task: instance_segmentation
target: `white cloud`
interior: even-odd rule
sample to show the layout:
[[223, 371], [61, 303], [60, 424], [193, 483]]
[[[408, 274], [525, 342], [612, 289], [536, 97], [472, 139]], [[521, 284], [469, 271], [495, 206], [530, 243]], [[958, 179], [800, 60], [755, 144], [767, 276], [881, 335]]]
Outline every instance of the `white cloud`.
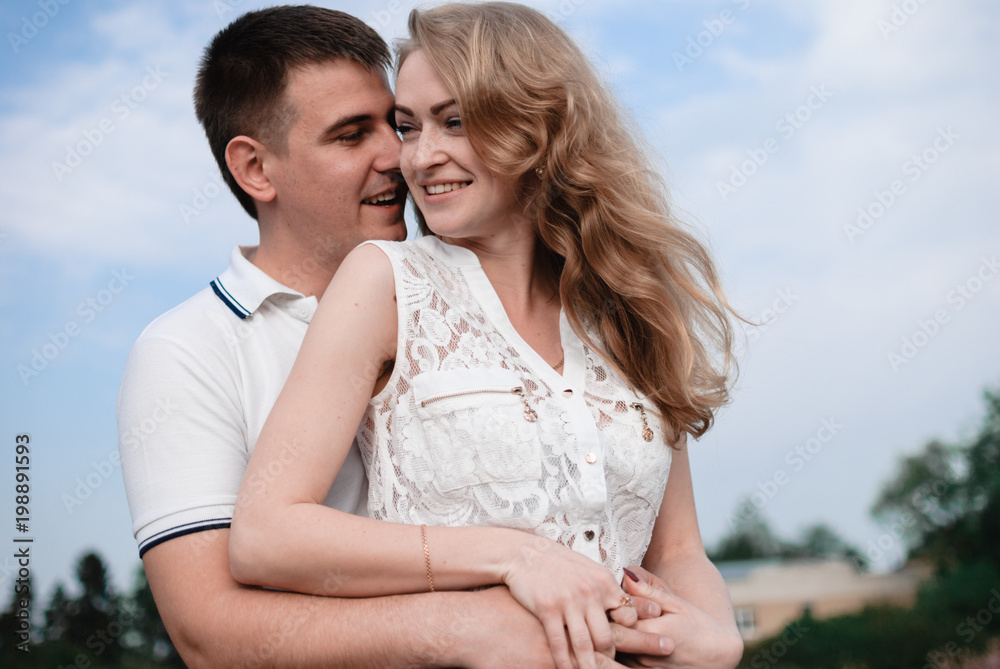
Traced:
[[[709, 221], [737, 302], [754, 315], [767, 305], [778, 288], [793, 286], [803, 299], [759, 337], [734, 408], [724, 413], [713, 439], [727, 461], [712, 488], [752, 490], [758, 478], [778, 467], [797, 426], [835, 409], [854, 426], [850, 439], [839, 444], [853, 459], [827, 462], [797, 482], [815, 495], [787, 494], [771, 503], [767, 513], [788, 527], [818, 514], [845, 519], [863, 533], [866, 511], [894, 453], [914, 449], [933, 432], [949, 432], [976, 409], [974, 397], [983, 383], [996, 383], [1000, 357], [992, 340], [1000, 307], [1000, 281], [987, 286], [960, 314], [947, 299], [950, 289], [976, 272], [983, 253], [1000, 253], [994, 187], [997, 178], [995, 117], [998, 77], [990, 64], [996, 57], [985, 26], [997, 24], [998, 14], [971, 2], [928, 4], [901, 29], [883, 41], [876, 22], [891, 11], [887, 2], [784, 3], [816, 33], [802, 51], [764, 59], [729, 45], [710, 54], [739, 85], [725, 86], [662, 108], [659, 122], [670, 129], [668, 155], [679, 178], [685, 205]], [[938, 309], [947, 309], [950, 320], [912, 362], [894, 374], [886, 356]], [[778, 139], [781, 148], [724, 203], [716, 186], [769, 136]], [[835, 94], [787, 141], [775, 129], [773, 121], [801, 104], [811, 86], [825, 84]], [[898, 179], [906, 188], [881, 219], [850, 245], [843, 229]], [[932, 146], [941, 127], [962, 136], [914, 182], [905, 162]], [[832, 480], [857, 490], [863, 501], [845, 512]], [[726, 501], [708, 500], [714, 519], [729, 511]], [[718, 521], [705, 532], [711, 538], [726, 529]]]

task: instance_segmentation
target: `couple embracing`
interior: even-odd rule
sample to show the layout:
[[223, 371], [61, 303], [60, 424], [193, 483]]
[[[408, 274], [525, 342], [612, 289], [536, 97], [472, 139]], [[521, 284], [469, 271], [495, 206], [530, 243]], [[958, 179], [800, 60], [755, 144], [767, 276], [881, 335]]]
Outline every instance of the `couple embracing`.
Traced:
[[[450, 4], [410, 14], [409, 37], [396, 47], [394, 96], [388, 84], [389, 50], [375, 32], [348, 14], [307, 6], [276, 7], [246, 14], [218, 34], [205, 52], [195, 91], [195, 107], [224, 178], [260, 231], [259, 246], [234, 249], [228, 269], [199, 294], [150, 324], [129, 357], [119, 401], [119, 434], [143, 420], [166, 396], [177, 409], [141, 445], [122, 446], [123, 472], [139, 550], [162, 618], [183, 659], [192, 666], [734, 667], [743, 652], [725, 586], [703, 551], [696, 518], [685, 436], [703, 434], [728, 396], [731, 313], [706, 250], [674, 219], [664, 191], [614, 100], [570, 37], [542, 14], [519, 4]], [[423, 235], [407, 242], [402, 212], [409, 194]]]

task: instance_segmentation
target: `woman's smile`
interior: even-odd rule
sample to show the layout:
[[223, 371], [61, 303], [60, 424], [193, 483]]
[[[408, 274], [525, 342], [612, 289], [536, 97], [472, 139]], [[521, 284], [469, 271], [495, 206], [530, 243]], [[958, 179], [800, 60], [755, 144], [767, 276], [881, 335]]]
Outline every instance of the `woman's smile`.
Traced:
[[424, 187], [425, 190], [428, 195], [438, 195], [462, 189], [471, 184], [471, 182], [454, 182], [435, 185], [428, 185]]

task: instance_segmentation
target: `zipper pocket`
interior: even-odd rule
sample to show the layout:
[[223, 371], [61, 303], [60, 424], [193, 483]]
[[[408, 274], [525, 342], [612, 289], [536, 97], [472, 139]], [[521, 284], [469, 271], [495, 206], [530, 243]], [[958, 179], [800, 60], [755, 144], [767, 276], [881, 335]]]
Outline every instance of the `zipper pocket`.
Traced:
[[517, 396], [522, 402], [524, 407], [523, 416], [527, 422], [535, 422], [537, 419], [537, 414], [530, 406], [524, 388], [520, 386], [511, 387], [506, 385], [505, 387], [481, 388], [473, 390], [461, 391], [433, 396], [420, 402], [420, 407], [425, 408], [430, 404], [443, 400], [475, 395], [482, 394], [499, 394], [503, 395], [510, 394]]

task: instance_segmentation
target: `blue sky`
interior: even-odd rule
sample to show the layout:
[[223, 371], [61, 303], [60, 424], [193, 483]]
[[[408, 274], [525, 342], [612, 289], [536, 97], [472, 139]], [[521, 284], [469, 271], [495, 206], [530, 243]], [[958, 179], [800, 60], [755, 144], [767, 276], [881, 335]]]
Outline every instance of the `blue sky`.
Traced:
[[[1000, 7], [982, 0], [926, 3], [873, 0], [628, 1], [554, 0], [528, 3], [548, 12], [580, 41], [632, 114], [672, 186], [676, 207], [712, 244], [733, 302], [747, 317], [770, 321], [748, 340], [734, 403], [722, 412], [713, 431], [692, 447], [692, 464], [703, 537], [712, 544], [729, 529], [729, 516], [742, 496], [761, 490], [761, 513], [787, 537], [816, 521], [826, 521], [862, 548], [888, 535], [867, 512], [900, 455], [916, 451], [928, 438], [957, 439], [977, 426], [982, 388], [1000, 384], [1000, 279], [991, 275], [1000, 250], [997, 50]], [[256, 242], [255, 225], [216, 184], [215, 167], [191, 109], [190, 95], [200, 50], [236, 14], [266, 4], [247, 0], [185, 0], [172, 3], [13, 1], [0, 8], [0, 197], [0, 437], [8, 442], [0, 472], [1, 543], [14, 539], [13, 438], [23, 432], [32, 437], [31, 535], [35, 537], [33, 568], [45, 602], [55, 579], [69, 581], [78, 554], [95, 547], [108, 559], [119, 587], [128, 586], [138, 559], [117, 463], [114, 410], [118, 386], [130, 345], [149, 321], [202, 288], [224, 268], [232, 245]], [[403, 35], [407, 3], [385, 1], [329, 3], [367, 20], [389, 39]], [[894, 539], [878, 568], [890, 568], [901, 547]], [[7, 593], [7, 576], [0, 560], [0, 588]], [[37, 351], [39, 371], [25, 377]]]

